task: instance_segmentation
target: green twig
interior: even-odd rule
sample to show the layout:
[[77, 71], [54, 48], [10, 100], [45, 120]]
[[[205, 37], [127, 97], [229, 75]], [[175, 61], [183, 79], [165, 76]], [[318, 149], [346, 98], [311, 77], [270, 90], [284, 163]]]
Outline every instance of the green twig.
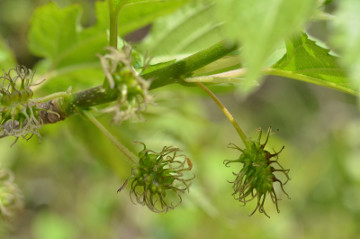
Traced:
[[250, 145], [246, 135], [230, 112], [228, 110], [216, 96], [216, 95], [212, 93], [210, 89], [207, 88], [204, 84], [197, 82], [196, 84], [206, 92], [213, 100], [219, 107], [223, 112], [229, 120], [236, 130], [238, 134], [242, 140], [246, 148], [250, 148]]
[[82, 114], [92, 122], [108, 139], [125, 155], [131, 162], [135, 164], [137, 160], [137, 157], [124, 146], [102, 125], [94, 116], [90, 114], [86, 111], [82, 111]]
[[237, 45], [229, 42], [221, 41], [213, 46], [183, 59], [174, 63], [164, 67], [142, 75], [143, 78], [152, 80], [152, 83], [149, 89], [153, 89], [174, 83], [181, 83], [185, 84], [187, 83], [183, 80], [187, 77], [191, 76], [192, 72], [200, 68], [223, 57], [237, 49]]

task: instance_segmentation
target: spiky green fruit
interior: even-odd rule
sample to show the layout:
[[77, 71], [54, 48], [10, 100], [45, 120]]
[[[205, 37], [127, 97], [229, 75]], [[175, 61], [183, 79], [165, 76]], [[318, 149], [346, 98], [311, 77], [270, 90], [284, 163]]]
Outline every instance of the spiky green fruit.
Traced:
[[[257, 141], [249, 141], [249, 147], [242, 149], [232, 143], [231, 147], [240, 151], [241, 153], [238, 159], [234, 160], [225, 160], [224, 163], [227, 167], [231, 163], [242, 163], [243, 165], [242, 169], [237, 173], [233, 173], [236, 177], [233, 182], [233, 197], [246, 205], [246, 203], [255, 199], [258, 201], [255, 210], [250, 214], [253, 215], [257, 210], [261, 213], [263, 213], [268, 217], [269, 217], [264, 208], [265, 200], [268, 194], [269, 194], [273, 202], [276, 206], [277, 211], [280, 212], [278, 206], [278, 200], [274, 187], [274, 183], [278, 182], [282, 190], [288, 198], [289, 196], [284, 190], [283, 186], [290, 179], [288, 175], [290, 169], [284, 169], [278, 161], [278, 156], [284, 147], [276, 153], [271, 153], [264, 149], [267, 143], [271, 132], [271, 128], [269, 128], [265, 142], [261, 143], [262, 130], [261, 129]], [[283, 183], [275, 174], [277, 173], [283, 174], [286, 179]], [[275, 167], [276, 164], [279, 167]]]
[[192, 163], [185, 155], [179, 154], [180, 149], [172, 146], [167, 146], [163, 147], [162, 151], [158, 153], [154, 151], [146, 149], [146, 147], [143, 143], [144, 149], [139, 152], [139, 164], [132, 168], [132, 174], [119, 189], [118, 193], [125, 188], [129, 181], [131, 181], [130, 198], [135, 197], [136, 202], [142, 205], [146, 205], [151, 210], [155, 212], [165, 212], [178, 206], [182, 201], [182, 194], [189, 190], [191, 183], [190, 181], [195, 177], [186, 178], [184, 172], [192, 170]]

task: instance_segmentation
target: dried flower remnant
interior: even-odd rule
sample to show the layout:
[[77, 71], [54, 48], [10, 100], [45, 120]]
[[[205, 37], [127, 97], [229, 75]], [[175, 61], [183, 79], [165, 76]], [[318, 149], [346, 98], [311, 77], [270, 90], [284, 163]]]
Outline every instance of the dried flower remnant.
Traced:
[[116, 88], [120, 94], [115, 105], [106, 109], [105, 112], [113, 112], [113, 122], [117, 124], [129, 119], [134, 115], [140, 116], [141, 111], [146, 110], [147, 104], [152, 102], [152, 98], [148, 92], [150, 85], [150, 81], [143, 79], [133, 66], [138, 62], [133, 60], [133, 51], [129, 45], [124, 45], [124, 47], [120, 50], [110, 47], [107, 48], [109, 53], [103, 56], [99, 56], [103, 70], [108, 82], [109, 87], [112, 89]]
[[[241, 149], [237, 146], [232, 144], [231, 147], [240, 151], [241, 153], [240, 157], [235, 160], [225, 160], [224, 162], [227, 167], [231, 163], [236, 163], [238, 162], [243, 164], [243, 166], [239, 173], [233, 173], [236, 177], [234, 181], [232, 182], [234, 191], [233, 194], [234, 198], [246, 205], [246, 203], [255, 199], [258, 201], [255, 209], [251, 214], [252, 216], [257, 210], [261, 213], [264, 213], [268, 218], [269, 216], [264, 209], [264, 205], [267, 194], [269, 194], [273, 202], [276, 206], [277, 211], [280, 212], [278, 205], [278, 198], [274, 189], [274, 183], [278, 182], [282, 190], [289, 199], [289, 195], [285, 191], [283, 187], [290, 179], [288, 175], [290, 169], [284, 169], [279, 163], [277, 159], [279, 154], [283, 149], [284, 147], [279, 151], [272, 154], [264, 149], [267, 143], [271, 132], [271, 128], [269, 128], [265, 141], [262, 145], [260, 141], [261, 139], [262, 131], [260, 130], [259, 136], [257, 141], [250, 141], [250, 148]], [[275, 176], [277, 172], [282, 174], [286, 177], [286, 181], [284, 183]], [[279, 167], [274, 167], [275, 163]]]
[[163, 147], [162, 151], [158, 153], [147, 149], [144, 143], [144, 149], [139, 152], [139, 164], [132, 168], [132, 174], [119, 189], [118, 192], [124, 189], [130, 180], [130, 196], [132, 201], [134, 202], [133, 197], [135, 198], [136, 202], [142, 205], [146, 205], [151, 210], [158, 213], [167, 212], [167, 211], [176, 207], [182, 202], [182, 194], [189, 191], [189, 188], [194, 177], [185, 178], [184, 172], [192, 170], [192, 164], [189, 158], [179, 153], [180, 149], [172, 146], [167, 146]]

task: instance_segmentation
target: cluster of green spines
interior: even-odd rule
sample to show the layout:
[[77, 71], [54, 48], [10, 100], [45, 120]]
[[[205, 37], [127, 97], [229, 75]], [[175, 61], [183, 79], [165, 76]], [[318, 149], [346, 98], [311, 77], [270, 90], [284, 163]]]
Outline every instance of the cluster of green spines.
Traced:
[[0, 169], [0, 218], [7, 219], [11, 218], [18, 210], [22, 209], [23, 205], [23, 198], [21, 193], [14, 181], [12, 174], [6, 170]]
[[40, 108], [33, 102], [31, 100], [33, 93], [30, 87], [32, 84], [33, 74], [30, 70], [23, 66], [17, 66], [17, 67], [6, 72], [4, 71], [2, 76], [0, 76], [0, 133], [2, 136], [7, 135], [18, 137], [29, 138], [34, 134], [39, 135], [39, 131], [38, 131], [42, 124], [38, 119]]
[[[231, 163], [242, 163], [243, 166], [239, 173], [233, 173], [236, 177], [233, 182], [233, 195], [236, 200], [238, 200], [244, 204], [255, 199], [258, 201], [255, 209], [250, 215], [254, 214], [257, 210], [269, 217], [264, 208], [265, 200], [268, 194], [269, 194], [273, 202], [276, 206], [277, 211], [279, 212], [278, 203], [278, 198], [274, 189], [274, 183], [277, 182], [279, 183], [283, 192], [289, 197], [282, 186], [290, 179], [288, 175], [289, 170], [282, 167], [277, 160], [279, 153], [283, 150], [284, 146], [280, 151], [272, 154], [265, 149], [271, 130], [269, 127], [265, 142], [262, 145], [261, 140], [262, 131], [261, 130], [257, 141], [250, 141], [249, 146], [244, 149], [240, 149], [237, 145], [232, 145], [231, 147], [240, 151], [242, 153], [237, 160], [227, 160], [224, 162], [227, 167]], [[284, 183], [276, 177], [275, 173], [281, 173], [285, 176], [286, 180]], [[278, 168], [273, 167], [276, 164]]]
[[100, 56], [102, 67], [107, 79], [106, 87], [114, 88], [118, 90], [119, 94], [118, 100], [114, 106], [110, 107], [106, 110], [114, 113], [113, 122], [119, 123], [130, 118], [135, 114], [140, 115], [139, 113], [146, 108], [147, 103], [151, 102], [152, 99], [148, 92], [150, 81], [143, 79], [137, 71], [135, 67], [139, 67], [142, 69], [139, 65], [139, 56], [133, 51], [129, 45], [124, 45], [124, 47], [120, 50], [113, 48], [107, 48], [110, 53]]
[[155, 212], [165, 212], [178, 206], [182, 201], [182, 194], [189, 190], [191, 184], [190, 182], [194, 177], [185, 178], [184, 172], [192, 170], [192, 164], [189, 158], [179, 153], [180, 149], [172, 146], [167, 146], [163, 147], [162, 151], [158, 153], [147, 149], [144, 144], [144, 149], [139, 152], [139, 164], [132, 168], [132, 174], [119, 189], [118, 192], [125, 188], [129, 180], [131, 180], [130, 196], [132, 200], [134, 196], [137, 203], [145, 205], [151, 210]]

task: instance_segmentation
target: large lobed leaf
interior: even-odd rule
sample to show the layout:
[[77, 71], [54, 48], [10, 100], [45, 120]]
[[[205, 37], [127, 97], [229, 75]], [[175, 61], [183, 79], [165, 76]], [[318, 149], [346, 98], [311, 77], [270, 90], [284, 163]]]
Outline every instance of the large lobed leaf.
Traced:
[[329, 54], [329, 50], [318, 46], [314, 41], [310, 40], [306, 34], [302, 33], [301, 35], [293, 38], [286, 43], [287, 53], [272, 67], [276, 70], [270, 70], [270, 74], [285, 76], [336, 89], [344, 91], [351, 94], [355, 94], [355, 87], [350, 84], [345, 72], [338, 62], [339, 58], [333, 55]]

